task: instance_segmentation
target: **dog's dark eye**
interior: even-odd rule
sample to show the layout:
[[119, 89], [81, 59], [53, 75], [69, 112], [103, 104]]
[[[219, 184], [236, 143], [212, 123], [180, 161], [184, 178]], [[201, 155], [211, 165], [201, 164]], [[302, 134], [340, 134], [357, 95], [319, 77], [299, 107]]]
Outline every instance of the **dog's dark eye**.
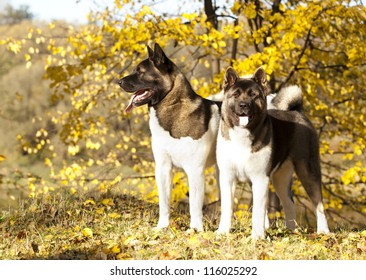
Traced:
[[136, 69], [136, 73], [141, 75], [144, 74], [145, 71], [140, 67], [137, 67]]
[[255, 96], [255, 92], [254, 91], [250, 89], [250, 91], [249, 89], [247, 94], [251, 97], [254, 97]]
[[239, 91], [236, 91], [231, 95], [236, 98], [239, 97], [240, 93]]

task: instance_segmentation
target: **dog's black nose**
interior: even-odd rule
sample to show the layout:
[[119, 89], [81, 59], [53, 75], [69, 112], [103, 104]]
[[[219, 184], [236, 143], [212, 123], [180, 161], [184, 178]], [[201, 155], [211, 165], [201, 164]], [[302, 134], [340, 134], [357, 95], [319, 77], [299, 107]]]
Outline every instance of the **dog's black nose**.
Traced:
[[119, 79], [121, 80], [118, 80], [118, 83], [120, 87], [122, 87], [123, 81], [123, 79]]
[[249, 108], [249, 104], [245, 102], [240, 102], [239, 105], [240, 108], [244, 110], [244, 109], [248, 109]]

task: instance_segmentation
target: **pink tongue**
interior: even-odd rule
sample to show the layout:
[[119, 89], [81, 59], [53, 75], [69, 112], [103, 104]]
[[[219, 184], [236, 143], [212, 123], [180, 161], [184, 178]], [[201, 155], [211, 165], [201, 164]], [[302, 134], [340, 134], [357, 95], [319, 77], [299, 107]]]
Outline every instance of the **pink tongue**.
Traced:
[[245, 116], [241, 117], [239, 117], [239, 124], [242, 126], [246, 126], [249, 122], [249, 117]]
[[131, 96], [128, 106], [126, 107], [124, 111], [126, 112], [124, 113], [127, 113], [131, 111], [134, 106], [133, 107], [133, 102], [135, 98], [137, 95], [135, 94]]

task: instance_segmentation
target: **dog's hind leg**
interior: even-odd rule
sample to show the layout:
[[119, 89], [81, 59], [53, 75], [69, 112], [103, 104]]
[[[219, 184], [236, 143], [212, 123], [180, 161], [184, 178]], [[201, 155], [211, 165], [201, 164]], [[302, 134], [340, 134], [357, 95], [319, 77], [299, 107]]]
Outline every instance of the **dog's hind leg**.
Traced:
[[169, 220], [170, 202], [172, 186], [172, 164], [170, 159], [168, 157], [164, 158], [155, 158], [156, 164], [155, 171], [155, 175], [156, 183], [158, 187], [159, 203], [159, 220], [157, 226], [158, 229], [165, 228], [169, 226]]
[[203, 231], [203, 225], [202, 221], [203, 217], [202, 211], [204, 199], [205, 183], [204, 168], [190, 168], [185, 170], [187, 174], [188, 178], [189, 188], [189, 198], [190, 214], [191, 218], [190, 227], [198, 230], [199, 231]]
[[286, 226], [290, 229], [294, 230], [296, 226], [296, 214], [295, 207], [294, 203], [292, 199], [290, 190], [292, 178], [293, 170], [293, 166], [291, 162], [285, 161], [272, 175], [272, 182], [276, 192], [282, 203], [285, 213]]
[[295, 164], [295, 171], [298, 177], [303, 185], [313, 204], [316, 210], [317, 226], [317, 233], [329, 233], [328, 223], [326, 218], [322, 201], [321, 176], [320, 166], [319, 162], [312, 161], [304, 162], [306, 161], [301, 161]]

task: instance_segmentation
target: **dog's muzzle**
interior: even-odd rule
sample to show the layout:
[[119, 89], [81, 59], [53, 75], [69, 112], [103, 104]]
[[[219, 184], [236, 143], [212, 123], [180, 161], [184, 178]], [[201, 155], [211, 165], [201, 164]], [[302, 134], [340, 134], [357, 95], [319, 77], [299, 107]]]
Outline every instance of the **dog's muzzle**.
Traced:
[[237, 105], [236, 103], [235, 113], [236, 115], [240, 126], [247, 126], [252, 119], [253, 117], [253, 115], [251, 111], [251, 103], [246, 102], [244, 101], [240, 101]]

